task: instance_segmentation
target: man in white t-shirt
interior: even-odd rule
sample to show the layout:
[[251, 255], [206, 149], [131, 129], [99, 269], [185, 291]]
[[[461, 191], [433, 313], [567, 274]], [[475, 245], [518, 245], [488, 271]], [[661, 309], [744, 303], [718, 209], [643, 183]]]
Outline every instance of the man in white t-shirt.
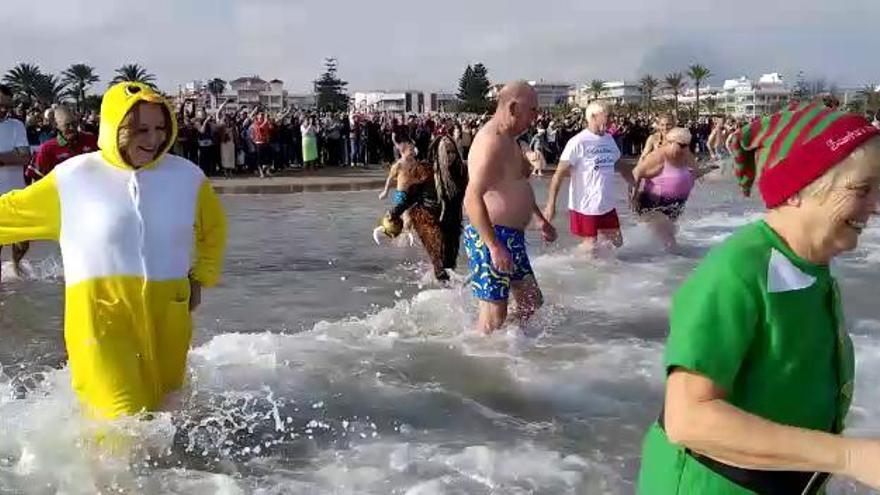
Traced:
[[544, 213], [546, 219], [551, 220], [555, 217], [556, 202], [562, 181], [567, 176], [571, 177], [569, 193], [570, 228], [573, 235], [583, 238], [582, 247], [589, 253], [593, 254], [599, 237], [611, 242], [617, 248], [623, 244], [618, 215], [615, 206], [619, 195], [614, 185], [614, 175], [619, 172], [628, 183], [633, 179], [617, 167], [621, 154], [612, 136], [606, 132], [608, 112], [605, 106], [598, 102], [591, 102], [586, 109], [587, 127], [568, 141], [562, 153], [549, 189], [547, 204]]
[[[11, 113], [13, 106], [12, 94], [8, 87], [0, 85], [0, 195], [12, 190], [24, 188], [24, 170], [30, 159], [30, 150], [24, 124], [19, 120], [12, 118]], [[20, 262], [26, 251], [26, 247], [13, 245], [13, 259], [15, 271], [20, 272]]]

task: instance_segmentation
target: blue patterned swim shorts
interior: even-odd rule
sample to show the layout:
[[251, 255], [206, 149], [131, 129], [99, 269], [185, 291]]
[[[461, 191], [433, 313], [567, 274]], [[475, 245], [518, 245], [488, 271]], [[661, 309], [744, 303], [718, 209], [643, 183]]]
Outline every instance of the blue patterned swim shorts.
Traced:
[[526, 248], [524, 231], [502, 226], [495, 226], [494, 231], [496, 239], [505, 246], [511, 254], [513, 265], [513, 273], [499, 273], [492, 265], [489, 250], [480, 237], [479, 233], [471, 224], [465, 228], [464, 237], [464, 243], [468, 258], [472, 289], [476, 298], [487, 301], [500, 301], [509, 299], [511, 281], [520, 281], [533, 274]]
[[402, 203], [406, 200], [407, 195], [405, 191], [398, 190], [394, 190], [392, 197], [392, 203], [394, 207]]

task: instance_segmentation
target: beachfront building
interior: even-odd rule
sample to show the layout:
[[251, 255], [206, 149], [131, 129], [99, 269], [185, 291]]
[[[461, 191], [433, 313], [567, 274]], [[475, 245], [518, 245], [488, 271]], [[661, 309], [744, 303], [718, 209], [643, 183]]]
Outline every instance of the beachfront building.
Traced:
[[354, 92], [354, 110], [362, 112], [381, 112], [404, 113], [423, 113], [425, 104], [424, 99], [424, 94], [418, 91], [402, 90], [375, 90], [377, 91]]
[[315, 94], [287, 94], [286, 99], [287, 107], [290, 107], [296, 110], [312, 110], [317, 108], [317, 99]]
[[754, 117], [772, 113], [780, 109], [788, 102], [791, 91], [778, 73], [763, 74], [757, 81], [742, 77], [725, 81], [722, 90], [723, 99], [719, 101], [718, 108], [727, 114], [738, 117]]
[[207, 82], [202, 80], [194, 80], [178, 87], [178, 94], [175, 102], [179, 104], [185, 101], [195, 101], [196, 108], [209, 108], [213, 107], [212, 96], [207, 89]]
[[589, 84], [580, 85], [574, 92], [569, 101], [571, 104], [585, 108], [594, 99], [610, 105], [640, 104], [644, 103], [644, 95], [640, 85], [635, 82], [622, 80], [604, 82], [602, 94], [597, 95], [593, 94]]
[[537, 94], [538, 98], [538, 106], [542, 109], [547, 109], [564, 105], [569, 102], [569, 95], [573, 85], [565, 82], [548, 82], [540, 80], [538, 81], [528, 81], [528, 84], [532, 86]]
[[[603, 84], [603, 93], [599, 96], [599, 100], [614, 105], [639, 104], [644, 103], [644, 95], [640, 84], [630, 81], [621, 80], [617, 81], [608, 81]], [[589, 95], [589, 86], [586, 86], [581, 89]]]
[[[542, 80], [534, 81], [528, 81], [529, 85], [533, 87], [537, 95], [539, 108], [543, 109], [547, 109], [568, 104], [571, 102], [571, 94], [573, 85], [563, 82], [549, 82]], [[502, 84], [495, 84], [490, 87], [486, 97], [491, 100], [495, 100], [498, 94], [504, 85]]]
[[426, 99], [429, 112], [448, 113], [456, 112], [460, 101], [456, 94], [447, 92], [430, 92]]
[[454, 112], [458, 99], [454, 94], [446, 92], [433, 92], [413, 90], [378, 90], [374, 91], [354, 92], [353, 103], [355, 111], [370, 112], [385, 112], [415, 114]]
[[220, 99], [229, 101], [228, 107], [236, 110], [244, 108], [249, 109], [259, 105], [271, 112], [279, 112], [285, 108], [287, 93], [284, 89], [283, 81], [276, 79], [267, 82], [258, 76], [240, 77], [228, 83], [226, 92]]
[[873, 90], [874, 93], [880, 94], [880, 85], [875, 86], [869, 85], [864, 85], [862, 86], [845, 86], [835, 87], [833, 93], [843, 107], [845, 108], [851, 104], [865, 100], [866, 91]]
[[[708, 85], [700, 86], [700, 114], [708, 116], [723, 113], [724, 109], [725, 91], [720, 87]], [[679, 97], [679, 104], [692, 108], [696, 103], [696, 89], [693, 87], [687, 87]], [[667, 95], [667, 99], [672, 99], [672, 95]]]

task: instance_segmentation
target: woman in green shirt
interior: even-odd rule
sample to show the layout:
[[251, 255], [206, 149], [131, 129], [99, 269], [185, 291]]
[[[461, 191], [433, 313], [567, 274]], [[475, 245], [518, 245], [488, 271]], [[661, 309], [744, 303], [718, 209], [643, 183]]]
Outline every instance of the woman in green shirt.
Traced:
[[765, 219], [745, 227], [711, 251], [673, 297], [669, 333], [664, 360], [667, 376], [664, 407], [646, 435], [638, 490], [644, 495], [820, 494], [830, 475], [843, 475], [880, 489], [880, 440], [844, 438], [840, 435], [852, 398], [854, 369], [852, 344], [844, 326], [839, 289], [828, 268], [833, 257], [855, 248], [869, 217], [877, 213], [880, 181], [880, 132], [862, 117], [840, 113], [815, 104], [797, 106], [753, 122], [730, 139], [738, 180], [747, 196], [760, 171], [759, 188], [768, 211]]

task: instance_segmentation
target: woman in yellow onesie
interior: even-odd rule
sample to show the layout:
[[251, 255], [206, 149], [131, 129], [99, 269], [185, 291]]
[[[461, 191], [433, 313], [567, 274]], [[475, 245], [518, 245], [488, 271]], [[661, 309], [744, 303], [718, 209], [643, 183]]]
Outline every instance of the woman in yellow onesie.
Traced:
[[168, 153], [178, 132], [173, 112], [166, 100], [146, 85], [125, 82], [113, 86], [103, 95], [98, 151], [68, 159], [46, 177], [27, 188], [0, 196], [0, 245], [29, 240], [57, 240], [60, 244], [66, 282], [65, 335], [73, 386], [87, 414], [107, 418], [159, 409], [166, 394], [182, 386], [192, 329], [191, 310], [199, 303], [201, 286], [213, 286], [219, 280], [226, 235], [226, 222], [222, 207], [207, 178], [193, 163]]

